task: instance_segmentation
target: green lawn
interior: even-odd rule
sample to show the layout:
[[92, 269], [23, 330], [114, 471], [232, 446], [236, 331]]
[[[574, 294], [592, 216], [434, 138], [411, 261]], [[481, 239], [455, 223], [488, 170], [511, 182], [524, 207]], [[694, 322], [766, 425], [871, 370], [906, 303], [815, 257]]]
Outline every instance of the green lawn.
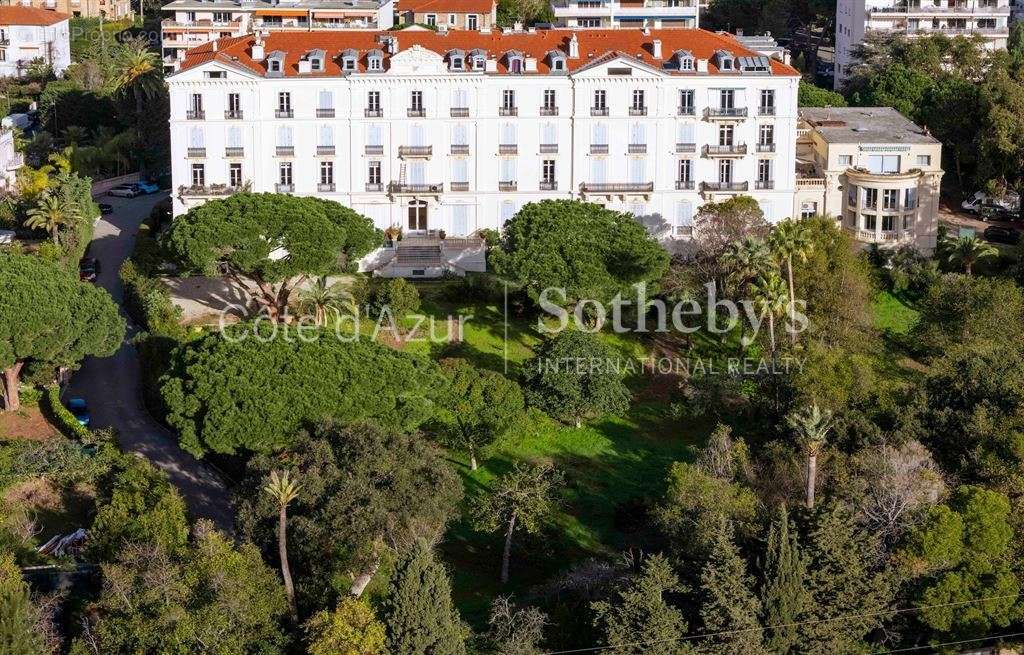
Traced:
[[873, 303], [874, 321], [875, 327], [887, 333], [900, 336], [908, 334], [917, 322], [919, 318], [919, 312], [903, 299], [887, 291], [881, 291], [876, 296]]

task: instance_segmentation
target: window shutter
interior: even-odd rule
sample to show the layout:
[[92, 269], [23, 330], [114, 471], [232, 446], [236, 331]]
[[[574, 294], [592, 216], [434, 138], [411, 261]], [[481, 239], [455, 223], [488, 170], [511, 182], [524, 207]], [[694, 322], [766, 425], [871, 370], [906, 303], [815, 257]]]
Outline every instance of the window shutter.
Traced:
[[678, 123], [678, 143], [682, 143], [686, 144], [695, 143], [694, 126], [692, 123]]
[[682, 227], [692, 227], [693, 210], [692, 205], [689, 201], [681, 201], [677, 203], [676, 220], [677, 226]]
[[462, 123], [456, 123], [453, 128], [453, 132], [452, 143], [458, 145], [468, 145], [468, 133], [466, 125]]
[[321, 125], [319, 131], [319, 141], [318, 145], [325, 146], [334, 146], [334, 133], [333, 128], [329, 125]]
[[227, 138], [227, 146], [235, 148], [242, 147], [242, 135], [241, 128], [234, 126], [228, 129]]
[[629, 174], [630, 178], [629, 182], [636, 184], [645, 182], [644, 178], [645, 166], [645, 158], [635, 158], [629, 160]]
[[468, 167], [466, 159], [454, 159], [452, 162], [452, 182], [461, 183], [468, 182]]
[[370, 125], [367, 130], [367, 144], [370, 145], [377, 146], [382, 145], [382, 140], [381, 129], [379, 125]]
[[190, 142], [190, 147], [196, 148], [200, 148], [204, 147], [204, 136], [203, 129], [199, 127], [192, 127], [189, 134]]
[[333, 108], [333, 93], [328, 90], [320, 90], [319, 95], [319, 108], [324, 109], [328, 109]]

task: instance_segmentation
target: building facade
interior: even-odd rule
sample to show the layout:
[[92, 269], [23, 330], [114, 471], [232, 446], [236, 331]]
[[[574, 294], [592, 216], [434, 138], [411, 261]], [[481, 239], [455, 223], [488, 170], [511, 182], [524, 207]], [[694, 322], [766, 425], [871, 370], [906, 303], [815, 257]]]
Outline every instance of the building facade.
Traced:
[[265, 32], [280, 31], [289, 32], [349, 29], [370, 30], [387, 30], [394, 26], [394, 0], [293, 0], [285, 2], [273, 2], [269, 0], [175, 0], [161, 8], [165, 17], [161, 24], [161, 45], [165, 69], [170, 72], [178, 68], [187, 50], [221, 38], [236, 37], [259, 31]]
[[798, 171], [794, 215], [825, 215], [833, 217], [861, 243], [887, 247], [911, 245], [924, 252], [932, 252], [936, 245], [940, 187], [942, 176], [940, 142], [892, 108], [801, 108], [797, 156]]
[[75, 17], [98, 17], [102, 15], [105, 19], [116, 20], [131, 18], [134, 14], [130, 0], [4, 0], [0, 5], [7, 5], [30, 6], [36, 8], [52, 10]]
[[989, 49], [1005, 49], [1008, 39], [1012, 0], [838, 0], [836, 19], [835, 87], [839, 89], [849, 76], [853, 48], [863, 40], [868, 31], [878, 31], [904, 34], [911, 36], [942, 34], [947, 36], [974, 35], [982, 37]]
[[68, 15], [50, 10], [20, 6], [0, 6], [0, 76], [23, 76], [33, 61], [42, 60], [52, 67], [55, 74], [60, 76], [70, 64], [70, 40]]
[[443, 29], [488, 30], [496, 27], [497, 4], [492, 0], [399, 0], [396, 9], [400, 22], [406, 25], [418, 24]]
[[606, 28], [699, 28], [700, 4], [698, 0], [551, 0], [551, 7], [557, 27], [579, 29]]
[[726, 34], [670, 30], [547, 30], [510, 34], [461, 31], [368, 32], [272, 33], [268, 37], [232, 39], [190, 51], [180, 71], [169, 77], [174, 214], [240, 189], [317, 196], [335, 200], [371, 218], [378, 228], [400, 227], [406, 234], [470, 235], [483, 228], [497, 229], [526, 203], [547, 199], [582, 199], [636, 215], [660, 239], [688, 238], [694, 214], [702, 204], [744, 194], [754, 197], [771, 222], [790, 217], [794, 197], [798, 71], [746, 49]]

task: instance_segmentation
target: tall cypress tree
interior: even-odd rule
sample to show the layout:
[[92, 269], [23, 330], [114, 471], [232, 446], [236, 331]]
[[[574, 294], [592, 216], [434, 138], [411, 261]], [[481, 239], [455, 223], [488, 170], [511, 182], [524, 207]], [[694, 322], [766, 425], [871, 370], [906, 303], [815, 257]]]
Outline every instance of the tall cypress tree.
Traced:
[[796, 532], [790, 530], [790, 522], [785, 505], [780, 505], [778, 518], [770, 525], [763, 568], [764, 582], [762, 589], [763, 623], [767, 626], [778, 626], [767, 631], [766, 646], [770, 652], [785, 655], [791, 653], [798, 641], [798, 627], [794, 625], [799, 620], [807, 605], [807, 592], [805, 588], [805, 579], [806, 566], [800, 551]]
[[754, 583], [746, 568], [746, 564], [735, 543], [730, 523], [723, 521], [714, 536], [712, 552], [701, 574], [700, 596], [703, 600], [700, 613], [705, 633], [725, 633], [702, 640], [700, 649], [737, 655], [761, 655], [765, 653], [760, 623], [761, 603], [753, 592]]
[[31, 602], [27, 586], [23, 581], [19, 570], [10, 555], [1, 555], [0, 560], [0, 652], [4, 655], [42, 655], [45, 651], [43, 640], [36, 626], [36, 611]]
[[465, 655], [466, 631], [451, 600], [451, 585], [445, 568], [437, 561], [431, 548], [421, 541], [399, 566], [392, 579], [382, 617], [387, 632], [388, 652], [405, 655]]

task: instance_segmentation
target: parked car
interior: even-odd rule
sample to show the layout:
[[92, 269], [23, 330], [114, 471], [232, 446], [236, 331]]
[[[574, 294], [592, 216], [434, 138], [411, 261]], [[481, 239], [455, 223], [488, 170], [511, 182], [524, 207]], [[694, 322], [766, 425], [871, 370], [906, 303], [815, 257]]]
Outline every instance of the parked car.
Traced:
[[1006, 228], [997, 226], [989, 226], [983, 233], [983, 237], [986, 241], [1014, 245], [1018, 244], [1021, 240], [1021, 236], [1019, 232], [1010, 228]]
[[987, 221], [1002, 221], [1011, 220], [1016, 216], [1014, 212], [995, 202], [987, 201], [978, 206], [977, 213], [981, 219]]
[[156, 193], [160, 190], [158, 185], [154, 183], [146, 181], [141, 181], [135, 184], [141, 192], [145, 194], [152, 194]]
[[80, 262], [79, 268], [81, 281], [96, 282], [101, 271], [101, 265], [98, 259], [92, 258], [83, 258]]
[[72, 398], [67, 401], [66, 407], [74, 416], [80, 425], [84, 427], [88, 427], [91, 421], [91, 415], [85, 400], [81, 398]]
[[1014, 213], [1019, 212], [1020, 203], [1020, 199], [1017, 193], [1010, 191], [1000, 197], [990, 195], [983, 191], [979, 191], [964, 201], [961, 206], [965, 210], [974, 213], [978, 213], [986, 205], [996, 205], [1007, 211]]
[[98, 203], [99, 208], [101, 215], [108, 215], [113, 213], [113, 206], [107, 203]]
[[138, 186], [134, 184], [124, 184], [113, 187], [106, 194], [117, 197], [134, 198], [140, 195], [142, 192]]

